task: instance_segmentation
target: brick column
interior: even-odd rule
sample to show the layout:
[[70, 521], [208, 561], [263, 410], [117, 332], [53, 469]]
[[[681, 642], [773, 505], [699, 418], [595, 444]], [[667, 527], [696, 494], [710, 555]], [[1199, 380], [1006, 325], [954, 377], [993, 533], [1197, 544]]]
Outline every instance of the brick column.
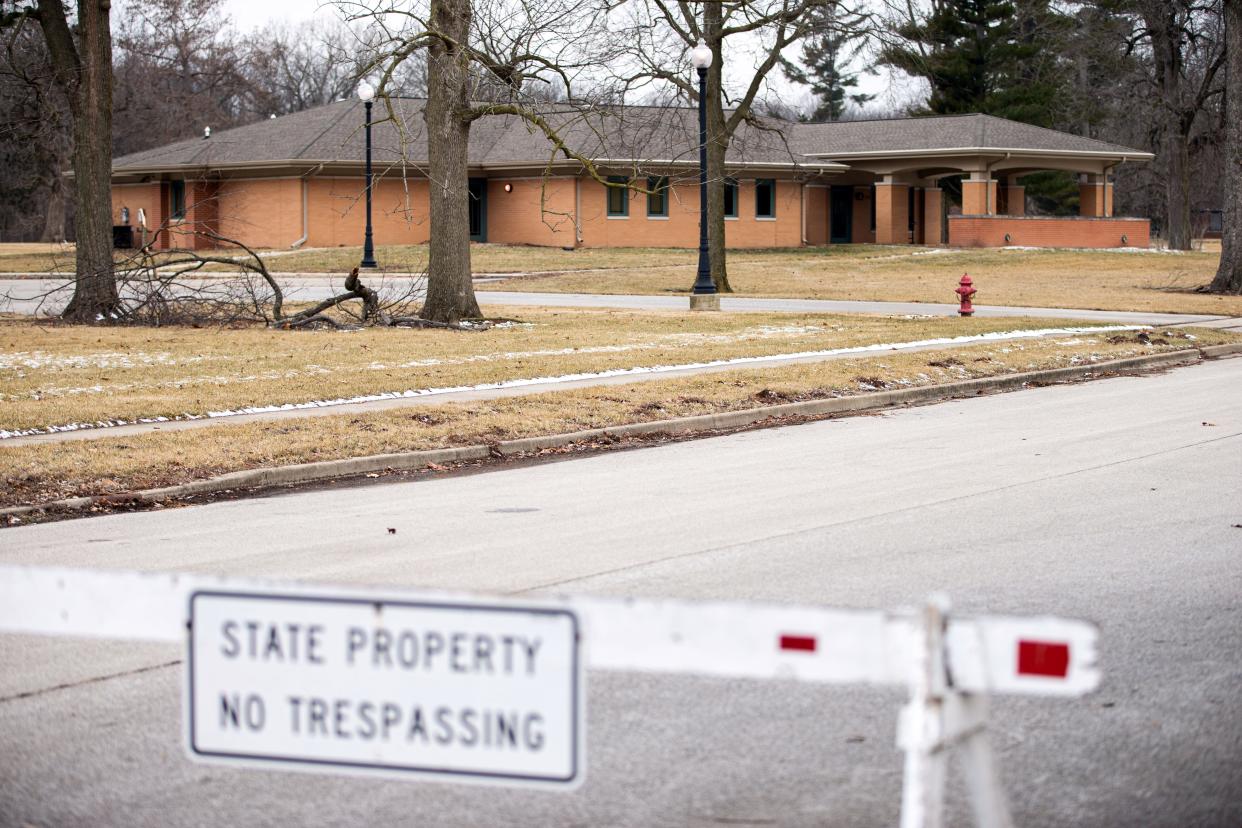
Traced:
[[[185, 222], [192, 231], [208, 231], [218, 234], [218, 192], [219, 186], [217, 182], [201, 181], [192, 182], [186, 181], [186, 211]], [[184, 239], [182, 243], [191, 242], [195, 250], [215, 248], [218, 244], [207, 236], [196, 235], [191, 238]]]
[[1110, 181], [1106, 181], [1104, 188], [1104, 215], [1111, 218], [1114, 214], [1114, 184]]
[[938, 186], [925, 188], [923, 195], [924, 208], [923, 213], [923, 229], [924, 243], [930, 245], [939, 245], [943, 243], [942, 190]]
[[987, 173], [977, 173], [972, 173], [970, 178], [962, 182], [963, 198], [962, 211], [963, 215], [993, 215], [996, 211], [997, 182], [989, 178]]
[[1013, 216], [1025, 216], [1025, 188], [1021, 185], [1010, 184], [1006, 187], [1005, 200], [1005, 214]]
[[893, 182], [892, 176], [884, 176], [882, 181], [876, 183], [876, 244], [903, 244], [909, 242], [908, 185]]
[[1080, 178], [1080, 215], [1090, 217], [1101, 217], [1107, 215], [1106, 208], [1106, 197], [1104, 176], [1096, 174], [1082, 174]]

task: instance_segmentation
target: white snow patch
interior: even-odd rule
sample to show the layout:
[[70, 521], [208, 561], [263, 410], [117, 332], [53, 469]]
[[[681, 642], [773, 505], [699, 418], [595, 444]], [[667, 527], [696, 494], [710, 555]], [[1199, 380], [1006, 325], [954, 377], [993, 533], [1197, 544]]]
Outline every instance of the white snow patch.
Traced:
[[[741, 366], [885, 351], [893, 351], [976, 342], [1027, 339], [1063, 334], [1067, 335], [1151, 329], [1147, 324], [1122, 326], [1045, 328], [936, 338], [905, 342], [864, 345], [822, 350], [732, 358], [701, 362], [616, 369], [552, 376], [524, 378], [472, 385], [396, 391], [350, 397], [249, 407], [173, 417], [140, 418], [131, 422], [144, 423], [224, 417], [323, 408], [362, 403], [531, 386], [561, 384], [585, 380], [679, 372], [726, 366]], [[92, 423], [77, 423], [14, 431], [0, 430], [0, 440], [88, 428], [104, 428], [130, 424], [126, 421], [117, 420]]]

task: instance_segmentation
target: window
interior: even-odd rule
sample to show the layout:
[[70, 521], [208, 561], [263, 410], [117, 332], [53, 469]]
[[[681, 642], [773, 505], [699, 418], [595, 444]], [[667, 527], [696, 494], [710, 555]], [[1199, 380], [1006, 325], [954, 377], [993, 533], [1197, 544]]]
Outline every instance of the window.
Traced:
[[184, 218], [186, 212], [185, 193], [185, 182], [182, 180], [174, 180], [170, 182], [170, 206], [171, 218], [175, 220], [179, 220]]
[[647, 188], [650, 192], [647, 198], [647, 216], [652, 217], [668, 217], [668, 199], [669, 179], [665, 177], [649, 177]]
[[736, 179], [729, 178], [725, 178], [723, 190], [724, 194], [724, 216], [727, 218], [738, 218], [738, 183]]
[[757, 179], [755, 186], [755, 212], [756, 218], [775, 218], [775, 179]]
[[[629, 210], [629, 190], [624, 187], [616, 187], [608, 186], [607, 191], [607, 216], [612, 217], [627, 217]], [[609, 176], [608, 182], [627, 186], [629, 178], [616, 176]]]

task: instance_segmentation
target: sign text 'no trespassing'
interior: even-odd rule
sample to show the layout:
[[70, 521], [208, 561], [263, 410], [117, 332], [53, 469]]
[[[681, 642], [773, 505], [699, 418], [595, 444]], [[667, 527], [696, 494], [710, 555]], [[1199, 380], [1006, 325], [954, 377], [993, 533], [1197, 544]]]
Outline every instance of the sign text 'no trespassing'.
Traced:
[[191, 594], [186, 716], [188, 747], [194, 758], [237, 764], [313, 769], [329, 766], [348, 771], [424, 776], [467, 781], [575, 785], [582, 777], [583, 672], [578, 618], [571, 610], [533, 606], [400, 602], [290, 594], [201, 591]]

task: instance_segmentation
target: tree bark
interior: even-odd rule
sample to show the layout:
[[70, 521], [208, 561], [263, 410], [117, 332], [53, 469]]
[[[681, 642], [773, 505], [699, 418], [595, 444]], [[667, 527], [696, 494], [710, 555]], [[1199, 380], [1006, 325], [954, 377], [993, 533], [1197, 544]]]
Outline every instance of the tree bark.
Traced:
[[718, 293], [733, 293], [727, 271], [726, 234], [724, 212], [724, 185], [726, 176], [725, 157], [729, 140], [726, 129], [721, 91], [723, 62], [721, 44], [721, 4], [708, 2], [703, 7], [705, 41], [712, 51], [713, 57], [707, 79], [707, 113], [708, 246], [712, 278]]
[[62, 170], [59, 163], [54, 163], [51, 167], [48, 183], [48, 190], [44, 213], [44, 227], [39, 240], [45, 243], [60, 243], [65, 241], [66, 207], [66, 197]]
[[76, 277], [74, 293], [62, 317], [75, 322], [106, 322], [114, 319], [121, 308], [113, 271], [111, 217], [111, 159], [112, 67], [110, 20], [110, 0], [78, 0], [76, 42], [68, 24], [63, 0], [39, 0], [37, 14], [47, 43], [55, 77], [69, 99], [73, 123], [73, 162], [76, 216]]
[[1190, 168], [1187, 136], [1181, 130], [1178, 118], [1168, 118], [1164, 147], [1166, 159], [1166, 213], [1167, 219], [1166, 234], [1169, 248], [1176, 250], [1189, 250], [1191, 246], [1190, 199]]
[[1227, 55], [1226, 78], [1225, 196], [1222, 241], [1222, 254], [1218, 270], [1208, 289], [1212, 292], [1242, 294], [1242, 0], [1224, 0], [1225, 35]]
[[471, 122], [469, 113], [470, 59], [468, 52], [457, 45], [468, 43], [471, 21], [470, 0], [431, 0], [431, 28], [437, 35], [428, 50], [428, 98], [424, 113], [428, 134], [428, 155], [430, 194], [430, 235], [426, 300], [419, 316], [426, 320], [452, 324], [464, 319], [482, 316], [472, 287], [469, 230], [468, 143]]

